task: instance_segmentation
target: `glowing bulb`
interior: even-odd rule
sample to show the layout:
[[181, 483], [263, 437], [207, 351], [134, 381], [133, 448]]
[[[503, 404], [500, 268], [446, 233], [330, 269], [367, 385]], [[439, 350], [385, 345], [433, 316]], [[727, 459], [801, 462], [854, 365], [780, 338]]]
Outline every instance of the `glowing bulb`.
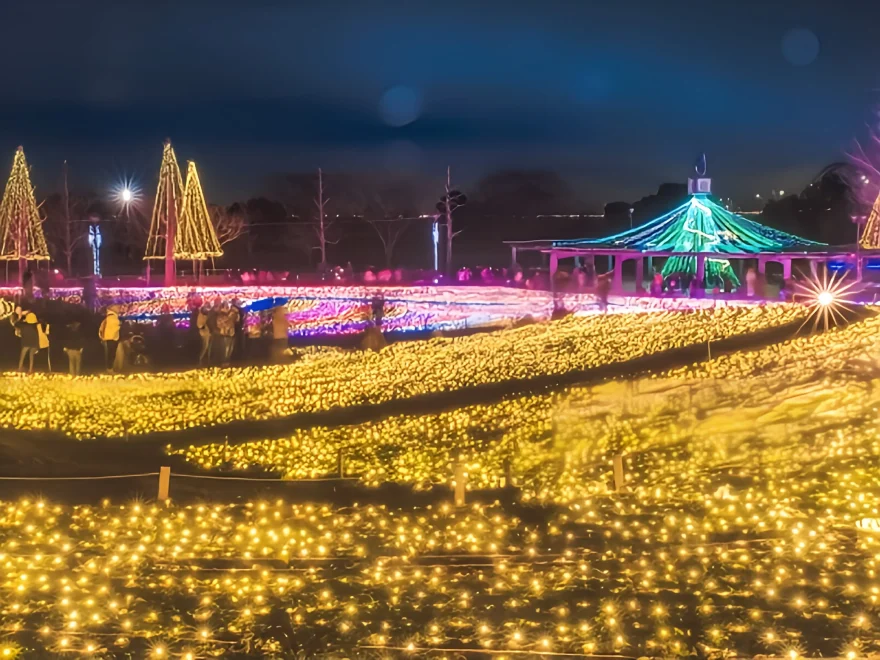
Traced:
[[122, 190], [121, 195], [122, 201], [125, 203], [130, 203], [133, 197], [133, 194], [130, 188], [127, 187]]
[[834, 296], [832, 292], [828, 291], [823, 291], [818, 294], [817, 299], [818, 303], [823, 306], [831, 305], [834, 301]]

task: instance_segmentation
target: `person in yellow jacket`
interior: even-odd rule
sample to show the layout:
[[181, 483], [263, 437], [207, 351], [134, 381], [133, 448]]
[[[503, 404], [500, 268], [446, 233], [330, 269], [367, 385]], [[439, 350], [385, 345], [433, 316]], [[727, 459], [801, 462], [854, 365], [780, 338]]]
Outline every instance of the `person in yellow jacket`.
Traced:
[[115, 358], [120, 337], [120, 322], [116, 308], [111, 306], [107, 309], [105, 317], [100, 326], [99, 331], [99, 337], [104, 347], [106, 370], [112, 371]]

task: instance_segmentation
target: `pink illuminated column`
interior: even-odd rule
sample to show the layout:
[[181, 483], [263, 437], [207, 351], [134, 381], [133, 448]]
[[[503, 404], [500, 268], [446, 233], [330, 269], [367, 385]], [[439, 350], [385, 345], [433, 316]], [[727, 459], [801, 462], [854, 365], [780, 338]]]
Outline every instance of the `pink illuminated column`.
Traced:
[[635, 281], [635, 292], [644, 292], [644, 261], [643, 257], [639, 256], [636, 260]]
[[614, 265], [612, 285], [612, 290], [618, 293], [623, 290], [622, 275], [623, 265], [624, 259], [622, 255], [616, 255], [614, 258]]

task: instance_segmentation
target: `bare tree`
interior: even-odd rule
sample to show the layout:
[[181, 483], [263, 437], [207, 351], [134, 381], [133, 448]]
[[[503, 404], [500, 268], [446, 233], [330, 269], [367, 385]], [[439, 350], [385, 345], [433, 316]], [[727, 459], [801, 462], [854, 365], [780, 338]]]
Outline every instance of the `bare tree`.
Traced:
[[453, 240], [460, 232], [454, 232], [453, 227], [453, 213], [458, 207], [462, 206], [466, 203], [467, 199], [465, 195], [459, 191], [452, 189], [451, 182], [451, 168], [447, 166], [447, 177], [445, 189], [445, 194], [437, 205], [437, 209], [445, 219], [447, 237], [446, 254], [446, 271], [447, 275], [451, 275], [452, 271], [452, 244]]
[[876, 128], [870, 126], [867, 139], [863, 141], [855, 140], [854, 149], [848, 154], [850, 163], [849, 168], [844, 164], [835, 164], [835, 171], [846, 184], [849, 189], [850, 196], [856, 207], [862, 209], [871, 208], [880, 193], [880, 125]]
[[374, 230], [382, 243], [386, 267], [391, 268], [393, 264], [393, 255], [395, 247], [401, 238], [411, 226], [412, 222], [416, 218], [404, 217], [392, 217], [388, 218], [365, 216], [365, 220]]
[[229, 207], [211, 204], [208, 208], [212, 223], [219, 242], [222, 246], [238, 239], [248, 231], [248, 219], [246, 206], [242, 204], [235, 204]]
[[67, 170], [67, 161], [63, 165], [63, 185], [61, 195], [52, 195], [40, 205], [46, 215], [43, 220], [47, 238], [55, 260], [64, 262], [66, 276], [71, 276], [74, 268], [75, 256], [88, 241], [88, 229], [91, 215], [100, 216], [99, 201], [95, 195], [79, 195], [71, 196], [69, 192]]
[[378, 236], [383, 246], [386, 267], [391, 268], [393, 264], [393, 255], [395, 248], [402, 237], [411, 227], [414, 221], [419, 220], [413, 182], [409, 180], [401, 180], [385, 185], [377, 185], [368, 197], [369, 202], [363, 206], [363, 220], [370, 225]]
[[328, 243], [335, 243], [335, 241], [329, 241], [327, 233], [332, 223], [327, 217], [326, 212], [326, 206], [329, 201], [325, 194], [322, 169], [318, 167], [318, 178], [317, 197], [314, 199], [317, 212], [317, 217], [315, 225], [315, 230], [318, 242], [318, 248], [320, 255], [319, 270], [326, 270], [327, 261], [326, 256], [326, 247]]
[[116, 233], [118, 241], [126, 250], [130, 259], [140, 260], [144, 255], [150, 228], [150, 217], [144, 207], [137, 203], [131, 202], [115, 216], [116, 224], [119, 229]]

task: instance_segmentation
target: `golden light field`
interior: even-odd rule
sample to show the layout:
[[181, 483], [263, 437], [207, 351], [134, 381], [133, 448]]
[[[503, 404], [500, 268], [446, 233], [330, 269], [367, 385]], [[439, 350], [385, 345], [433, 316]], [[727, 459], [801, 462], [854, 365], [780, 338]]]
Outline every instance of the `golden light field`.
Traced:
[[820, 434], [810, 447], [793, 451], [782, 441], [764, 447], [761, 455], [746, 452], [731, 462], [712, 442], [690, 442], [630, 457], [631, 492], [613, 497], [604, 493], [576, 498], [564, 506], [537, 509], [474, 505], [460, 510], [446, 505], [410, 510], [391, 510], [365, 505], [342, 509], [277, 502], [168, 508], [134, 504], [76, 508], [32, 501], [4, 504], [0, 521], [0, 561], [2, 566], [0, 620], [7, 657], [47, 650], [99, 656], [128, 653], [135, 657], [234, 657], [248, 653], [266, 657], [382, 657], [395, 650], [419, 657], [456, 657], [461, 649], [491, 649], [508, 658], [514, 653], [619, 654], [628, 657], [725, 657], [763, 654], [861, 657], [878, 651], [879, 545], [857, 525], [863, 518], [877, 519], [879, 437], [873, 427]]
[[339, 450], [344, 452], [347, 471], [369, 485], [392, 481], [412, 484], [417, 488], [449, 483], [455, 463], [465, 463], [471, 486], [478, 489], [498, 486], [508, 461], [524, 497], [560, 502], [596, 492], [607, 481], [611, 454], [655, 450], [687, 442], [748, 448], [761, 436], [800, 447], [795, 438], [811, 437], [833, 424], [858, 423], [880, 410], [880, 390], [869, 387], [880, 358], [880, 321], [875, 317], [846, 328], [728, 356], [632, 383], [611, 382], [593, 387], [576, 387], [548, 394], [513, 398], [494, 404], [468, 406], [432, 415], [402, 415], [360, 425], [299, 430], [289, 436], [236, 444], [208, 444], [170, 449], [206, 469], [247, 469], [254, 466], [294, 479], [321, 477], [335, 472]]
[[261, 420], [363, 404], [372, 404], [491, 383], [565, 373], [632, 359], [665, 350], [714, 340], [788, 323], [804, 316], [808, 311], [800, 305], [775, 304], [767, 306], [692, 312], [663, 312], [571, 318], [492, 333], [451, 339], [441, 338], [392, 345], [379, 353], [350, 352], [336, 353], [294, 365], [211, 370], [123, 377], [98, 376], [71, 380], [61, 375], [28, 377], [7, 375], [0, 379], [0, 427], [19, 429], [54, 429], [76, 438], [115, 437], [222, 424], [242, 420]]
[[[523, 499], [519, 505], [486, 504], [382, 507], [363, 504], [342, 508], [277, 501], [193, 506], [107, 503], [97, 507], [59, 505], [33, 500], [0, 503], [0, 657], [149, 657], [459, 658], [490, 650], [497, 659], [533, 656], [704, 657], [866, 657], [880, 652], [880, 429], [879, 320], [872, 318], [852, 326], [628, 383], [616, 382], [423, 416], [397, 416], [374, 424], [305, 431], [281, 440], [181, 450], [207, 467], [260, 465], [296, 477], [332, 472], [338, 446], [346, 447], [349, 468], [369, 484], [393, 480], [424, 486], [448, 481], [453, 463], [463, 460], [476, 487], [495, 486], [504, 459], [510, 459]], [[612, 455], [625, 454], [627, 491], [610, 493]]]

